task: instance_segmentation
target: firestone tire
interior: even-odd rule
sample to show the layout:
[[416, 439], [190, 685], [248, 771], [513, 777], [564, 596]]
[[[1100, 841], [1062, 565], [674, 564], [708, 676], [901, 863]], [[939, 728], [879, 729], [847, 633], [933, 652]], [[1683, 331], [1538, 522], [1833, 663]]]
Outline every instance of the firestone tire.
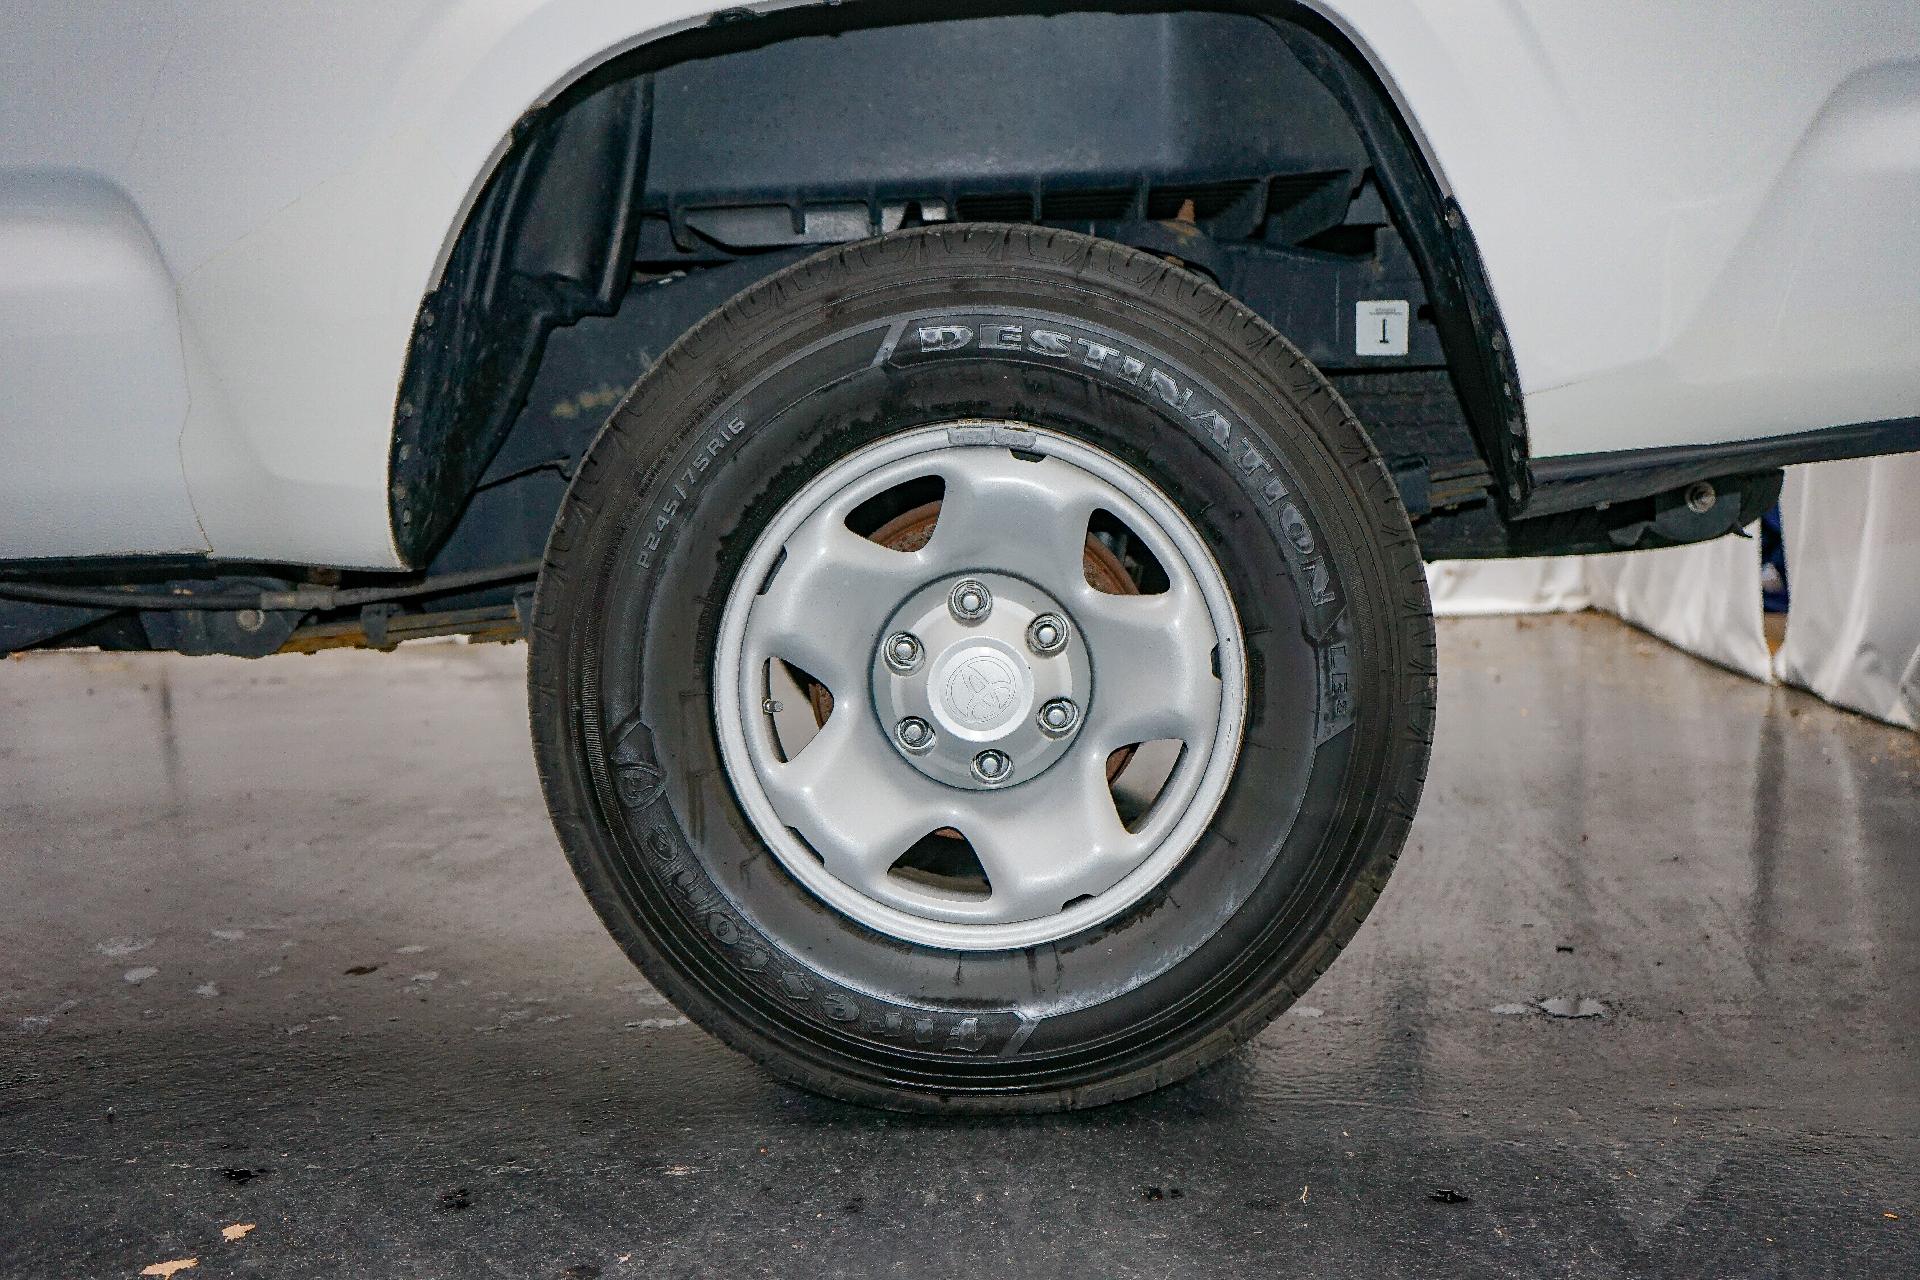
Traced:
[[[1415, 811], [1429, 754], [1435, 698], [1433, 629], [1423, 567], [1394, 483], [1363, 431], [1322, 376], [1263, 321], [1199, 276], [1116, 244], [1043, 229], [966, 225], [909, 231], [818, 255], [751, 288], [697, 325], [641, 380], [583, 458], [550, 538], [531, 627], [530, 708], [539, 772], [559, 838], [593, 906], [630, 959], [694, 1022], [798, 1087], [881, 1108], [952, 1113], [1034, 1112], [1099, 1105], [1179, 1081], [1253, 1036], [1327, 969], [1383, 890]], [[814, 480], [915, 434], [979, 450], [962, 462], [1077, 458], [1175, 514], [1163, 523], [1198, 534], [1197, 572], [1225, 584], [1232, 616], [1214, 611], [1215, 662], [1229, 672], [1207, 724], [1231, 725], [1227, 772], [1197, 837], [1142, 890], [1093, 894], [1095, 922], [1064, 914], [968, 933], [979, 901], [906, 886], [830, 896], [834, 878], [791, 852], [807, 842], [769, 826], [763, 783], [781, 764], [744, 764], [737, 723], [754, 739], [756, 710], [715, 684], [729, 660], [721, 647], [788, 559], [767, 557], [767, 532], [818, 496]], [[867, 774], [904, 788], [950, 787], [954, 826], [1003, 799], [980, 782], [929, 779], [927, 763], [881, 751], [888, 675], [877, 665], [871, 687], [831, 689], [832, 713], [869, 749]], [[877, 646], [894, 598], [849, 623], [841, 600], [821, 623], [870, 628]], [[1148, 695], [1098, 684], [1080, 691], [1092, 733], [1109, 700]], [[748, 563], [775, 565], [760, 581], [741, 579]], [[1084, 637], [1098, 681], [1097, 627]], [[1005, 670], [1043, 667], [1016, 654]]]

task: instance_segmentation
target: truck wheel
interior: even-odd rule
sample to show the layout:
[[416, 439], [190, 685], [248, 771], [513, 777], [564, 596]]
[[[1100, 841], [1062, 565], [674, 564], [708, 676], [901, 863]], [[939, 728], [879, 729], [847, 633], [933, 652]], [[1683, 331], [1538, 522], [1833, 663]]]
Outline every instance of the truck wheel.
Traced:
[[1413, 816], [1428, 756], [1434, 703], [1433, 634], [1421, 559], [1391, 476], [1329, 384], [1266, 324], [1212, 285], [1162, 260], [1077, 234], [977, 225], [914, 230], [824, 253], [762, 282], [705, 319], [642, 379], [584, 457], [552, 534], [535, 606], [530, 674], [532, 725], [544, 792], [566, 853], [607, 928], [656, 986], [698, 1024], [800, 1087], [882, 1107], [949, 1112], [1035, 1111], [1101, 1104], [1181, 1079], [1251, 1037], [1327, 968], [1382, 890]]

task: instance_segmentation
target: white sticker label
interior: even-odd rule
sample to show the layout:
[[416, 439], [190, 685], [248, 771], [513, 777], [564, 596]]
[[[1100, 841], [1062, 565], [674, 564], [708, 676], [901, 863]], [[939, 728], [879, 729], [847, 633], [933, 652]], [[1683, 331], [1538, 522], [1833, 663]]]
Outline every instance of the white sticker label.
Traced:
[[1365, 356], [1403, 356], [1408, 354], [1410, 306], [1406, 300], [1380, 300], [1356, 302], [1356, 326], [1355, 349], [1357, 354]]

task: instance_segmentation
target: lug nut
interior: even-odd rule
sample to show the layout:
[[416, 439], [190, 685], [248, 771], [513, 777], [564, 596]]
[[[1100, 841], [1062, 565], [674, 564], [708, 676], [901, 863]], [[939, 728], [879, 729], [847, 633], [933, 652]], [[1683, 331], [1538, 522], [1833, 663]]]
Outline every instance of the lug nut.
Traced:
[[1012, 762], [1008, 756], [998, 750], [986, 750], [976, 755], [972, 762], [971, 770], [976, 779], [989, 785], [997, 784], [1005, 781], [1010, 774]]
[[1039, 726], [1043, 732], [1052, 737], [1062, 737], [1071, 732], [1077, 724], [1080, 714], [1078, 707], [1070, 699], [1056, 698], [1045, 703], [1040, 710], [1038, 717]]
[[925, 752], [933, 746], [934, 734], [933, 727], [920, 717], [906, 717], [898, 722], [895, 729], [896, 738], [905, 749], [916, 754]]
[[910, 633], [901, 632], [890, 636], [885, 643], [883, 652], [886, 666], [895, 673], [905, 675], [917, 669], [923, 656], [923, 648], [919, 640]]
[[1035, 617], [1027, 628], [1027, 643], [1036, 654], [1047, 656], [1059, 653], [1065, 646], [1068, 634], [1067, 622], [1058, 614], [1046, 613]]
[[992, 605], [992, 596], [985, 584], [975, 579], [964, 579], [954, 586], [949, 597], [949, 608], [956, 620], [965, 623], [976, 623], [983, 620], [989, 615]]

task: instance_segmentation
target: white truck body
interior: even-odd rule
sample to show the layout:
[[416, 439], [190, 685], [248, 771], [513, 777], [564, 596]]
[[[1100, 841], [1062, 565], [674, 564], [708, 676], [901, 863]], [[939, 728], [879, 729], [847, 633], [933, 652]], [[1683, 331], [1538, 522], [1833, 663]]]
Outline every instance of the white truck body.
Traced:
[[[402, 568], [390, 525], [388, 471], [396, 398], [417, 311], [518, 119], [608, 57], [709, 19], [706, 0], [433, 0], [281, 5], [221, 0], [156, 0], [136, 6], [12, 5], [0, 19], [0, 559], [169, 553], [368, 568]], [[1441, 9], [1412, 0], [1313, 0], [1312, 6], [1348, 35], [1395, 97], [1438, 179], [1467, 215], [1513, 348], [1534, 458], [1723, 443], [1915, 415], [1920, 400], [1920, 10], [1904, 0], [1868, 0], [1839, 9], [1810, 0], [1714, 7], [1645, 3], [1586, 6], [1468, 0]]]

